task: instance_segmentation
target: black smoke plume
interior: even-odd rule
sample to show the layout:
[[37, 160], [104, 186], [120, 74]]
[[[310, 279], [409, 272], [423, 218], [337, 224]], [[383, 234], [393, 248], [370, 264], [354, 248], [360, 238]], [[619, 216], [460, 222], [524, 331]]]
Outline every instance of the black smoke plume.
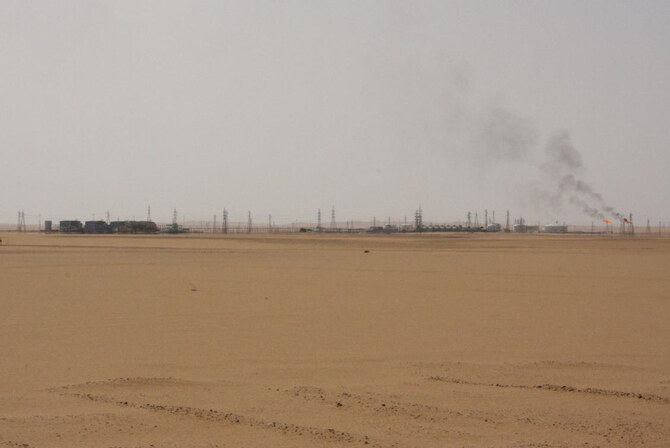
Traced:
[[567, 131], [561, 131], [549, 139], [545, 147], [545, 154], [546, 161], [541, 164], [540, 169], [549, 183], [544, 188], [539, 190], [539, 194], [555, 206], [559, 206], [566, 202], [578, 207], [586, 214], [594, 218], [605, 219], [606, 214], [611, 215], [619, 219], [625, 219], [624, 215], [618, 212], [611, 206], [606, 204], [601, 194], [583, 180], [584, 164], [580, 153], [573, 145]]

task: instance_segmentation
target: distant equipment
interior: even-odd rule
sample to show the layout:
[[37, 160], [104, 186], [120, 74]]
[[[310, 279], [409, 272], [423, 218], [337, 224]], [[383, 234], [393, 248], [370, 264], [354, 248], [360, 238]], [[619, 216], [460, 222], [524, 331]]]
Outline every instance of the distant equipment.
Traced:
[[111, 226], [104, 221], [86, 221], [84, 225], [84, 233], [100, 233], [98, 234], [107, 233], [111, 233]]
[[59, 224], [59, 233], [84, 233], [84, 227], [80, 221], [76, 220], [62, 220]]
[[566, 224], [561, 224], [555, 223], [553, 224], [547, 224], [543, 226], [543, 231], [546, 233], [567, 233], [568, 227]]
[[[91, 232], [87, 230], [86, 233], [111, 233], [132, 234], [148, 234], [159, 233], [158, 225], [151, 221], [112, 221], [106, 228], [102, 225], [107, 225], [102, 221], [96, 221], [96, 227], [90, 226]], [[95, 222], [87, 222], [88, 225]]]
[[499, 232], [503, 229], [501, 229], [501, 225], [498, 223], [491, 223], [493, 224], [489, 224], [486, 229], [488, 233], [489, 232]]

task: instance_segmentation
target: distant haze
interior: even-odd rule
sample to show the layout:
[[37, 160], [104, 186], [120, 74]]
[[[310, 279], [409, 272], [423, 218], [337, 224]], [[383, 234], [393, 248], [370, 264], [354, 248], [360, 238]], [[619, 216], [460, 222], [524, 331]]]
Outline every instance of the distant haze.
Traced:
[[327, 223], [334, 205], [338, 220], [409, 217], [421, 203], [427, 222], [464, 220], [468, 211], [496, 210], [499, 222], [505, 210], [533, 221], [564, 221], [579, 224], [632, 213], [638, 224], [670, 220], [667, 196], [670, 191], [670, 2], [523, 2], [305, 1], [265, 2], [4, 2], [0, 3], [0, 222], [15, 222], [17, 211], [25, 210], [27, 223], [42, 219], [102, 218], [108, 210], [113, 218], [144, 218], [150, 203], [154, 220], [170, 221], [174, 207], [188, 219], [206, 220], [228, 208], [231, 220], [243, 221], [249, 209], [260, 220], [271, 214], [276, 222], [315, 220], [319, 207]]

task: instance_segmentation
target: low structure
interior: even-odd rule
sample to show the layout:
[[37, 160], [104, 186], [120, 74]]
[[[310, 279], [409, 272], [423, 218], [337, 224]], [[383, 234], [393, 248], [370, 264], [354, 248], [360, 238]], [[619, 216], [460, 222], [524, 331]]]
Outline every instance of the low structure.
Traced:
[[109, 226], [112, 232], [119, 233], [129, 234], [136, 233], [145, 233], [143, 234], [158, 233], [159, 231], [158, 226], [152, 221], [112, 221]]
[[498, 223], [492, 223], [487, 226], [487, 232], [500, 232], [501, 230], [501, 225]]
[[59, 233], [84, 233], [84, 228], [81, 222], [77, 220], [62, 220], [59, 224]]
[[561, 224], [555, 223], [553, 224], [547, 224], [543, 226], [543, 231], [546, 233], [567, 233], [568, 227], [566, 224]]
[[99, 234], [104, 233], [111, 233], [111, 226], [104, 221], [86, 221], [84, 227], [84, 233], [95, 233]]

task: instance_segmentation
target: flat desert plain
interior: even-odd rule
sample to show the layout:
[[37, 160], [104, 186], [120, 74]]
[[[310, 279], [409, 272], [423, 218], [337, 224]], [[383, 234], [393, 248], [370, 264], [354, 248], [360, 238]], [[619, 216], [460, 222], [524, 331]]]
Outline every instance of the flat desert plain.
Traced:
[[670, 238], [556, 235], [330, 235], [309, 234], [277, 235], [71, 236], [3, 233], [0, 249], [0, 446], [17, 447], [571, 447], [670, 447]]

